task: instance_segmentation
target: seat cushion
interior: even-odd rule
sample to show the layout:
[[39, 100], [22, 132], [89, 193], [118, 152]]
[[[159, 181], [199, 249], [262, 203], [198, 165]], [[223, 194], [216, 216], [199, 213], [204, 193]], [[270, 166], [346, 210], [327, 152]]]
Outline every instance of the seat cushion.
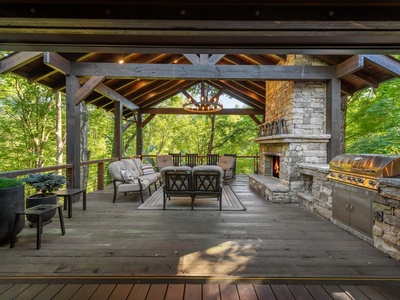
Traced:
[[108, 169], [113, 180], [123, 181], [122, 175], [121, 174], [121, 170], [126, 168], [123, 162], [121, 161], [114, 161], [109, 164]]
[[161, 172], [161, 176], [162, 182], [165, 182], [165, 172], [170, 171], [175, 171], [190, 172], [190, 173], [192, 172], [192, 168], [187, 166], [168, 166], [170, 167], [166, 167], [162, 168]]
[[224, 174], [224, 172], [221, 167], [212, 165], [201, 165], [203, 166], [199, 166], [193, 167], [192, 173], [199, 172], [216, 171], [218, 171], [220, 174], [220, 181], [222, 182]]
[[[140, 191], [140, 186], [137, 180], [135, 180], [134, 183], [123, 183], [119, 185], [118, 184], [117, 190], [118, 188], [118, 192], [131, 192]], [[146, 181], [141, 181], [142, 187], [143, 190], [148, 188], [149, 184], [149, 181], [145, 180]]]
[[130, 170], [133, 176], [133, 177], [137, 178], [136, 177], [140, 176], [140, 172], [137, 167], [133, 160], [131, 159], [121, 159], [121, 162], [123, 162], [125, 166], [125, 169]]
[[138, 158], [133, 158], [132, 161], [133, 161], [135, 165], [137, 170], [138, 170], [139, 176], [144, 175], [141, 167], [142, 165], [142, 161]]

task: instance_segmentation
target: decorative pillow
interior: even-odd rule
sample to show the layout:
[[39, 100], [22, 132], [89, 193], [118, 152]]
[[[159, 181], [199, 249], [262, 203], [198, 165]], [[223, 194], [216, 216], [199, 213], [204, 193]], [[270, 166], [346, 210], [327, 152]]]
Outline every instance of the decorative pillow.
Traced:
[[142, 166], [141, 167], [144, 175], [152, 174], [156, 173], [155, 172], [151, 164], [142, 164]]
[[134, 182], [134, 178], [135, 179], [129, 170], [126, 170], [122, 169], [121, 171], [121, 175], [124, 181], [127, 182]]

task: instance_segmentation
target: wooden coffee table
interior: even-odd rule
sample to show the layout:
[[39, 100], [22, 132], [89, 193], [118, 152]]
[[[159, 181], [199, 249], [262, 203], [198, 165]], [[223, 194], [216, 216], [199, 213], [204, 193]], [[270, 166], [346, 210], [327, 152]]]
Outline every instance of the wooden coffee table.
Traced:
[[62, 205], [60, 204], [53, 205], [49, 204], [41, 204], [15, 213], [15, 219], [14, 223], [13, 234], [10, 246], [11, 249], [15, 246], [17, 231], [18, 223], [19, 225], [19, 220], [22, 215], [37, 215], [37, 244], [36, 248], [37, 250], [41, 248], [41, 235], [43, 230], [43, 226], [42, 215], [50, 211], [58, 209], [59, 216], [62, 234], [65, 235], [65, 229], [62, 209]]
[[66, 189], [57, 192], [57, 197], [63, 197], [64, 199], [64, 210], [67, 209], [67, 205], [68, 207], [68, 218], [72, 218], [72, 200], [74, 199], [71, 197], [82, 193], [83, 195], [83, 209], [85, 212], [86, 208], [86, 189]]

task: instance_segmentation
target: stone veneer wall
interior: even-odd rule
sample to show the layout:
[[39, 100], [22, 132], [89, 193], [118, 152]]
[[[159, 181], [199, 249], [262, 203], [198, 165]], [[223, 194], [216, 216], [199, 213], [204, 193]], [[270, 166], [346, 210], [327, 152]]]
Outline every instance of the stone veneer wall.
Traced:
[[[371, 243], [378, 249], [395, 259], [400, 261], [400, 179], [382, 179], [379, 193], [374, 196], [373, 203], [373, 220], [372, 241], [367, 237], [363, 237], [354, 230], [354, 232], [350, 229], [349, 231], [362, 239]], [[332, 221], [332, 186], [327, 177], [329, 170], [329, 165], [305, 164], [299, 165], [301, 175], [304, 181], [304, 190], [298, 193], [299, 202], [303, 206], [329, 220]]]
[[298, 193], [299, 201], [301, 205], [314, 212], [329, 220], [333, 219], [332, 218], [332, 187], [330, 181], [328, 181], [327, 176], [329, 172], [329, 164], [300, 164], [299, 166], [302, 179], [304, 183], [304, 189]]
[[[266, 105], [265, 122], [270, 123], [273, 121], [277, 121], [281, 118], [285, 118], [288, 133], [286, 134], [265, 137], [256, 139], [260, 146], [259, 174], [266, 175], [265, 164], [266, 155], [276, 155], [280, 157], [280, 162], [281, 170], [279, 179], [279, 183], [289, 187], [289, 194], [286, 199], [286, 202], [297, 202], [296, 192], [303, 186], [300, 176], [298, 163], [316, 163], [318, 164], [327, 163], [327, 146], [330, 136], [326, 134], [326, 119], [325, 115], [326, 105], [326, 86], [324, 82], [304, 82], [282, 81], [266, 81]], [[315, 59], [304, 55], [289, 55], [283, 65], [322, 65], [322, 63]]]
[[373, 234], [374, 246], [394, 258], [400, 261], [400, 179], [386, 179], [382, 180], [381, 179], [380, 192], [375, 198], [373, 204], [373, 218], [374, 216]]

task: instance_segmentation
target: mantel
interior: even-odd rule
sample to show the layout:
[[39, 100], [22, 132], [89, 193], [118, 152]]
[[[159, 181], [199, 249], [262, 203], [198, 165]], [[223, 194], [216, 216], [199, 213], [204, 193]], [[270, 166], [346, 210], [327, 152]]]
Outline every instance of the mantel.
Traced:
[[254, 141], [255, 142], [259, 144], [269, 144], [290, 143], [328, 143], [332, 135], [328, 134], [314, 135], [300, 135], [286, 134], [283, 134], [279, 135], [275, 135], [260, 137], [255, 138]]

